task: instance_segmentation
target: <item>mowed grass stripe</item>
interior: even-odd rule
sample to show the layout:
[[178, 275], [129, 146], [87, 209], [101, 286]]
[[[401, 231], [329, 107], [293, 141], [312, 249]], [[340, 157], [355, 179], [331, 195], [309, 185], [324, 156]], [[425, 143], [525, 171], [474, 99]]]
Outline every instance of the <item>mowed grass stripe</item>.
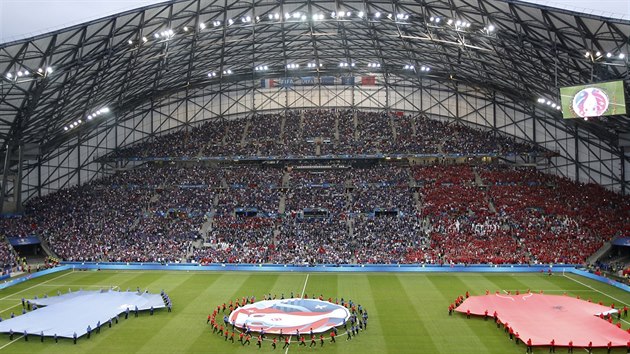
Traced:
[[[433, 311], [426, 313], [427, 317], [431, 318], [436, 327], [443, 333], [451, 336], [456, 335], [459, 340], [453, 341], [446, 338], [441, 343], [443, 352], [491, 353], [496, 352], [497, 346], [505, 350], [504, 344], [494, 338], [492, 333], [482, 326], [476, 325], [457, 313], [452, 316], [448, 316], [448, 305], [453, 302], [457, 296], [464, 295], [468, 288], [468, 284], [461, 279], [472, 279], [469, 277], [464, 277], [460, 278], [457, 274], [449, 277], [427, 277], [424, 287], [428, 293], [441, 294], [442, 298], [437, 302], [431, 304], [433, 309], [440, 309], [437, 311]], [[487, 339], [493, 339], [490, 346]]]
[[340, 335], [338, 338], [338, 343], [330, 346], [334, 349], [333, 353], [395, 353], [388, 345], [386, 336], [384, 332], [384, 326], [381, 319], [389, 313], [387, 309], [381, 310], [377, 305], [378, 300], [387, 296], [380, 291], [374, 292], [373, 284], [370, 281], [371, 276], [364, 274], [343, 274], [333, 275], [326, 274], [325, 279], [330, 276], [336, 277], [337, 296], [339, 300], [343, 297], [346, 301], [350, 299], [357, 303], [362, 305], [368, 312], [369, 317], [367, 330], [363, 331], [356, 337], [349, 341], [346, 341], [347, 336], [343, 335], [344, 329], [340, 328]]
[[[203, 278], [203, 274], [199, 274], [195, 276], [196, 283], [194, 285], [199, 291], [198, 295], [194, 300], [190, 301], [187, 307], [183, 311], [188, 315], [184, 319], [192, 328], [188, 333], [180, 331], [180, 327], [174, 326], [171, 332], [180, 333], [177, 339], [178, 347], [172, 349], [177, 353], [195, 352], [203, 347], [205, 353], [232, 353], [232, 349], [217, 336], [217, 334], [213, 334], [211, 327], [207, 322], [207, 316], [212, 313], [216, 306], [221, 305], [225, 302], [229, 307], [229, 301], [237, 298], [240, 291], [248, 281], [252, 278], [252, 274], [244, 273], [222, 273], [220, 274], [215, 274], [215, 280], [211, 283], [207, 281]], [[223, 313], [217, 315], [216, 320], [222, 322]], [[202, 308], [201, 316], [195, 314], [195, 311], [199, 312]], [[228, 314], [229, 310], [224, 313]], [[166, 333], [167, 336], [172, 334]]]
[[376, 305], [380, 316], [378, 320], [382, 325], [388, 351], [396, 353], [416, 353], [419, 351], [430, 353], [436, 353], [438, 350], [429, 335], [427, 331], [423, 320], [416, 311], [410, 311], [409, 307], [412, 301], [403, 287], [399, 277], [394, 274], [380, 274], [368, 277], [371, 287], [372, 293], [379, 294]]

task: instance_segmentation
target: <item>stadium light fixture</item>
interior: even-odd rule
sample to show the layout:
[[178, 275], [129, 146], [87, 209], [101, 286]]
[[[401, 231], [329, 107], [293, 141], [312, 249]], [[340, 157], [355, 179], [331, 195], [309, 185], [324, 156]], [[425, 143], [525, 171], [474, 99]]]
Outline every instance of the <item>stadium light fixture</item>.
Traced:
[[131, 45], [133, 45], [133, 41], [130, 39], [129, 41], [128, 39], [128, 44]]
[[379, 19], [381, 17], [381, 13], [380, 12], [376, 12], [374, 15], [374, 18]]
[[142, 37], [142, 39], [143, 43], [149, 42], [148, 41], [147, 37]]
[[494, 32], [495, 28], [496, 29], [494, 25], [489, 25], [488, 27], [488, 31], [490, 32]]
[[22, 77], [24, 75], [22, 71], [18, 71], [17, 74], [18, 77]]
[[158, 39], [160, 38], [160, 34], [159, 33], [155, 33], [154, 36], [157, 40]]
[[274, 19], [277, 20], [281, 19], [280, 18], [280, 17], [279, 13], [275, 13], [274, 15]]
[[207, 26], [203, 23], [200, 23], [199, 26], [201, 30], [205, 29], [206, 27]]
[[618, 55], [619, 59], [624, 59], [625, 58], [625, 54], [623, 53], [621, 53]]
[[287, 69], [297, 69], [299, 68], [299, 64], [293, 63], [289, 64], [286, 65]]
[[346, 13], [346, 17], [351, 17], [352, 13], [349, 11], [347, 12]]
[[338, 17], [342, 18], [345, 17], [345, 12], [341, 11], [340, 13], [339, 11]]
[[207, 74], [209, 78], [216, 77], [216, 72], [212, 71], [214, 72], [210, 72]]
[[307, 20], [307, 16], [304, 14], [300, 17], [301, 21], [306, 21]]
[[595, 55], [597, 56], [595, 57], [600, 57], [601, 56], [601, 52], [597, 51]]
[[452, 19], [449, 19], [447, 22], [448, 25], [452, 25], [453, 21]]
[[335, 18], [336, 16], [336, 12], [332, 11], [334, 12], [331, 12], [331, 18]]
[[435, 23], [438, 24], [441, 20], [441, 18], [440, 17], [436, 17], [435, 19]]
[[231, 69], [228, 69], [223, 71], [223, 75], [228, 75], [232, 74], [232, 73]]
[[234, 22], [234, 20], [230, 18], [229, 20], [228, 18], [228, 25], [232, 25]]
[[360, 18], [363, 18], [364, 14], [364, 13], [365, 12], [361, 11], [356, 15]]
[[14, 76], [10, 73], [7, 73], [6, 76], [7, 79], [10, 79]]
[[285, 13], [285, 20], [289, 20], [291, 18], [291, 14], [289, 13]]
[[70, 129], [66, 126], [62, 129], [64, 129], [64, 131], [68, 131]]
[[184, 27], [183, 28], [184, 32], [188, 32], [189, 30], [190, 29], [186, 26]]
[[611, 58], [612, 57], [612, 53], [607, 53], [606, 56], [607, 58]]

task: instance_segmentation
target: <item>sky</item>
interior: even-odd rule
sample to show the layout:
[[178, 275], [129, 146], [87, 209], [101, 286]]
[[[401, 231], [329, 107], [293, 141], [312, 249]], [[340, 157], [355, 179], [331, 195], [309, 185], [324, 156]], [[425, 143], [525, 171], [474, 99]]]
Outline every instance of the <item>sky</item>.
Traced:
[[[121, 12], [156, 3], [164, 2], [164, 0], [0, 0], [0, 43], [4, 43], [25, 38], [82, 23]], [[521, 0], [526, 2], [530, 2], [582, 12], [591, 13], [602, 16], [626, 19], [630, 21], [630, 0]]]

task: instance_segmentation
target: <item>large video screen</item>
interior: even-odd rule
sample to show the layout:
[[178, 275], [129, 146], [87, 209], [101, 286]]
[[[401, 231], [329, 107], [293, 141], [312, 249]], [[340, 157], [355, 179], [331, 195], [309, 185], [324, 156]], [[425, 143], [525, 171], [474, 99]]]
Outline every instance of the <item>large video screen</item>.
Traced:
[[563, 116], [566, 119], [618, 115], [626, 114], [626, 106], [623, 81], [615, 81], [593, 84], [560, 88], [561, 100]]

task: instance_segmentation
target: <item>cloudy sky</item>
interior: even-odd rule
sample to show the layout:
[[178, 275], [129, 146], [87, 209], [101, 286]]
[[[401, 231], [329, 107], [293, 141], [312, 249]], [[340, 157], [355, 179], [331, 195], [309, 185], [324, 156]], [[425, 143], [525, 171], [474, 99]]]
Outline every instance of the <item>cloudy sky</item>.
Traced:
[[[0, 43], [16, 40], [28, 37], [92, 20], [124, 11], [156, 3], [165, 2], [164, 0], [0, 0]], [[525, 1], [539, 3], [554, 7], [558, 7], [606, 16], [630, 20], [630, 0], [522, 0]]]

